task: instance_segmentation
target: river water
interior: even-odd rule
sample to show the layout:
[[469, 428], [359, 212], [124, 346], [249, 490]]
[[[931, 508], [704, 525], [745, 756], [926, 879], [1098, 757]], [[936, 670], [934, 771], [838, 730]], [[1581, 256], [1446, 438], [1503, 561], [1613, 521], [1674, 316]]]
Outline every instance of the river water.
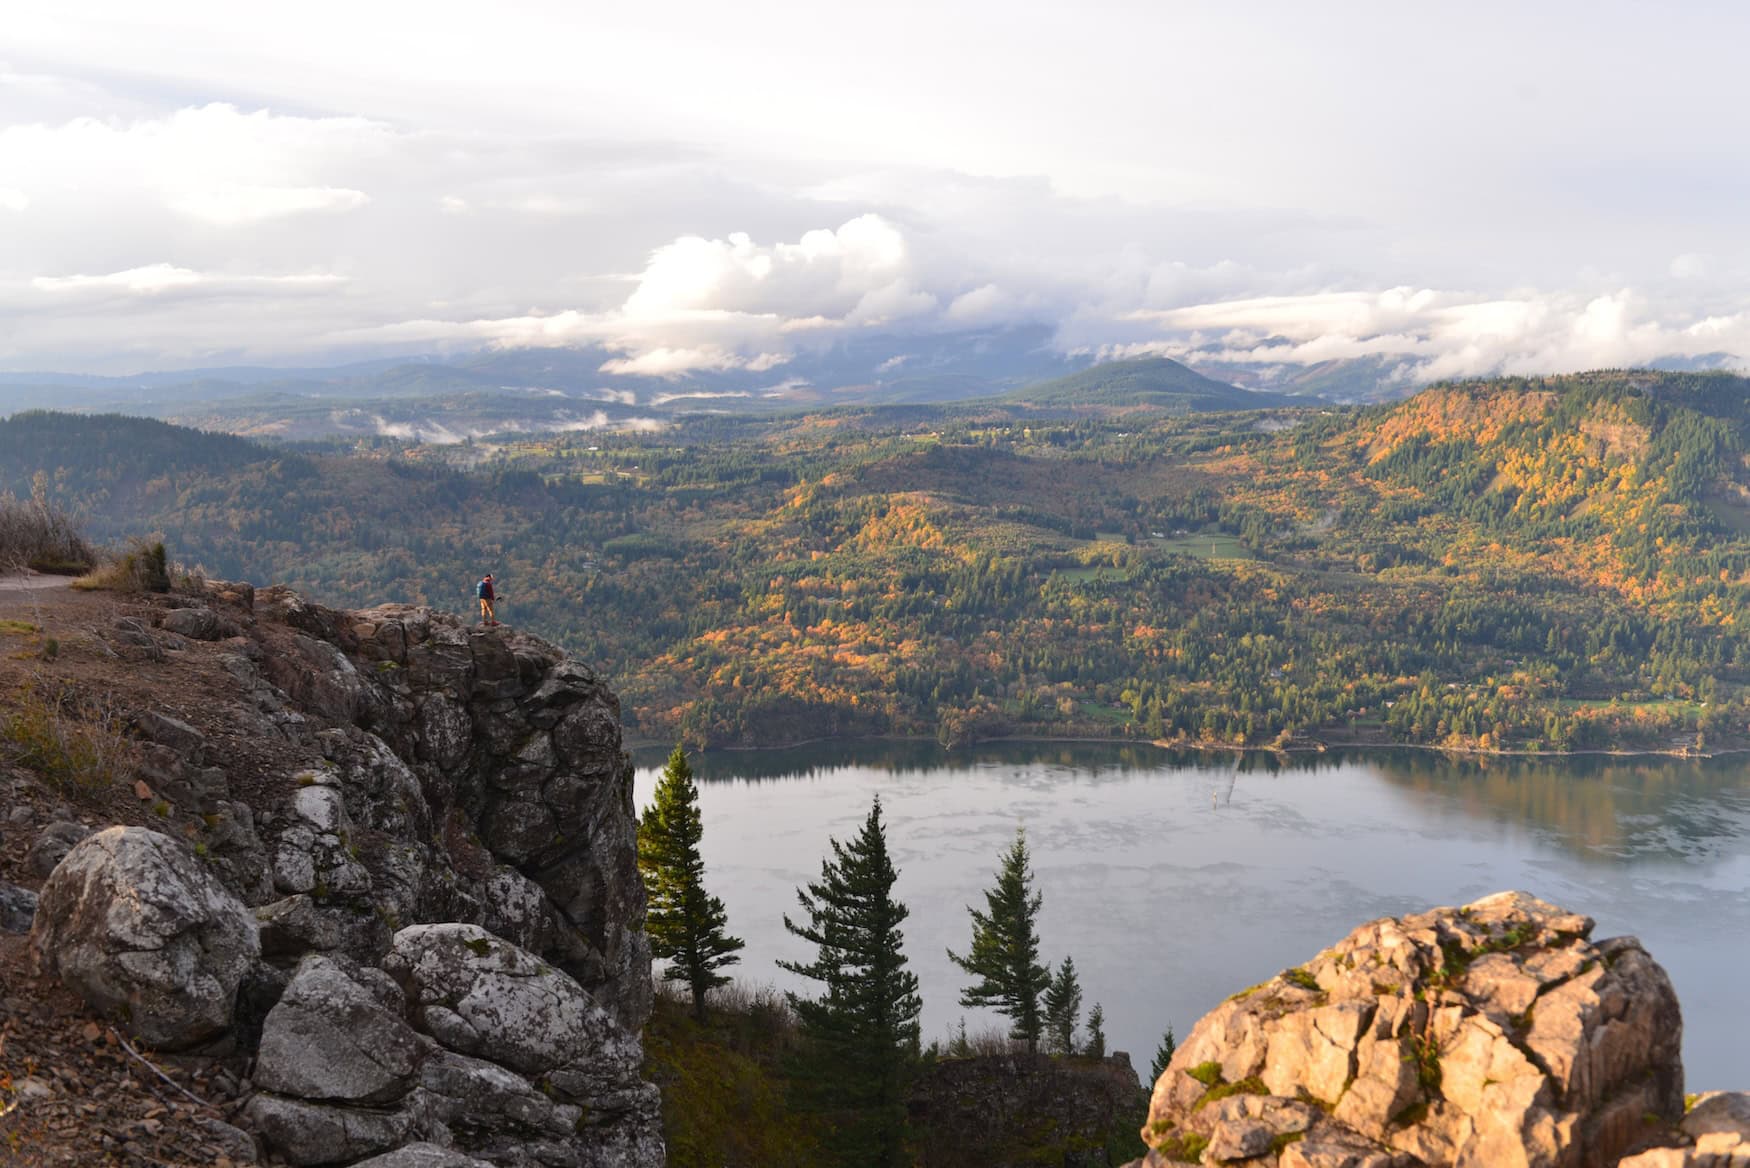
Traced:
[[[708, 888], [725, 902], [732, 932], [746, 940], [737, 980], [806, 989], [772, 963], [812, 955], [782, 928], [782, 913], [797, 911], [795, 888], [818, 875], [829, 838], [850, 839], [879, 793], [902, 901], [911, 908], [904, 944], [924, 992], [924, 1040], [945, 1039], [962, 1017], [973, 1034], [1005, 1020], [956, 1004], [965, 977], [944, 956], [969, 945], [968, 904], [978, 905], [1017, 826], [1025, 825], [1043, 905], [1039, 923], [1043, 955], [1053, 964], [1073, 954], [1087, 1005], [1103, 1003], [1109, 1048], [1128, 1051], [1143, 1076], [1169, 1022], [1182, 1039], [1205, 1012], [1236, 991], [1308, 959], [1364, 921], [1519, 888], [1597, 919], [1594, 938], [1634, 933], [1673, 977], [1686, 1020], [1684, 1051], [1688, 1090], [1750, 1087], [1750, 1011], [1744, 995], [1750, 963], [1750, 760], [1452, 758], [1414, 750], [1293, 757], [1189, 755], [1144, 746], [1014, 743], [951, 751], [917, 743], [839, 742], [782, 751], [705, 753], [691, 759], [700, 784]], [[648, 804], [662, 760], [640, 757], [636, 803]]]

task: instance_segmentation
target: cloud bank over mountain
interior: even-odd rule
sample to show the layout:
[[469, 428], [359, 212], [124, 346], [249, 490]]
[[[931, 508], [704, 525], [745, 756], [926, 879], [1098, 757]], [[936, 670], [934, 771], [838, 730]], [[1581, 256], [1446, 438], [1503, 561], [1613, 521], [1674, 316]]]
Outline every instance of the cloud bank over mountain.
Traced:
[[860, 335], [1044, 323], [1065, 352], [1159, 354], [1235, 367], [1293, 367], [1361, 357], [1388, 359], [1406, 382], [1498, 372], [1548, 372], [1669, 360], [1750, 365], [1750, 159], [1724, 145], [1750, 136], [1729, 47], [1750, 30], [1741, 6], [1700, 4], [1663, 18], [1631, 4], [1484, 9], [1440, 16], [1362, 4], [1343, 25], [1284, 4], [1265, 22], [1210, 5], [1141, 14], [1115, 2], [1047, 20], [983, 5], [891, 10], [876, 21], [780, 3], [736, 20], [699, 4], [599, 16], [534, 2], [482, 9], [315, 3], [252, 34], [232, 10], [200, 0], [165, 20], [97, 2], [20, 18], [0, 88], [0, 368], [112, 372], [241, 361], [304, 362], [479, 347], [600, 344], [615, 352], [605, 371], [679, 377], [700, 370], [778, 371], [800, 351]]

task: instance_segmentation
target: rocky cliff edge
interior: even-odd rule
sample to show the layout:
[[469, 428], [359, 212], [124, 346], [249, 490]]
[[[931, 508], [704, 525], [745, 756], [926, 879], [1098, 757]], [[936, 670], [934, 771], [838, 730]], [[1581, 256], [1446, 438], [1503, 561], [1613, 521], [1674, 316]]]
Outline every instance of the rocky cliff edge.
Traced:
[[[132, 598], [61, 596], [33, 603], [39, 629], [59, 632], [17, 684], [38, 707], [116, 736], [122, 761], [101, 785], [12, 771], [5, 871], [8, 927], [30, 926], [29, 953], [39, 977], [73, 991], [117, 1028], [117, 1040], [224, 1062], [236, 1098], [221, 1121], [228, 1162], [247, 1162], [249, 1134], [269, 1158], [295, 1164], [577, 1165], [649, 1168], [662, 1162], [655, 1089], [639, 1080], [640, 1032], [652, 999], [642, 886], [636, 871], [631, 762], [621, 747], [617, 701], [590, 669], [540, 639], [500, 627], [482, 629], [430, 608], [390, 605], [347, 613], [312, 604], [288, 589], [209, 584], [197, 595]], [[36, 1014], [8, 985], [5, 1016]], [[66, 1081], [42, 1078], [37, 1100], [51, 1100]]]

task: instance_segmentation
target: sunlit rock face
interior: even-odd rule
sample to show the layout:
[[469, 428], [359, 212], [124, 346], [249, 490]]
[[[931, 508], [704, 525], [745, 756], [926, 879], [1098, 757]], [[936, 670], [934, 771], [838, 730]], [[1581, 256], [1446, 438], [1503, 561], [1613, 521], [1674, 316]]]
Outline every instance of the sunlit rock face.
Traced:
[[1154, 1087], [1144, 1137], [1149, 1168], [1177, 1162], [1240, 1163], [1298, 1168], [1568, 1168], [1615, 1164], [1625, 1154], [1668, 1136], [1683, 1116], [1680, 1010], [1668, 977], [1633, 937], [1592, 941], [1593, 921], [1521, 893], [1500, 893], [1469, 905], [1370, 922], [1304, 964], [1233, 997], [1199, 1021]]

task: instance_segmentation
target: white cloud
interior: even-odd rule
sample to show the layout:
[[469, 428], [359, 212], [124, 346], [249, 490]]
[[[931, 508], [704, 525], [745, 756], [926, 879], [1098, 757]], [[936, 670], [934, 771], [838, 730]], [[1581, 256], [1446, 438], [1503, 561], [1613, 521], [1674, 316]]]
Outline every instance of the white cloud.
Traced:
[[218, 225], [234, 225], [311, 212], [354, 210], [370, 201], [363, 191], [324, 181], [328, 174], [374, 158], [390, 145], [394, 136], [386, 125], [355, 117], [310, 118], [261, 110], [247, 113], [230, 104], [214, 103], [154, 117], [123, 121], [84, 116], [56, 124], [20, 124], [0, 129], [0, 158], [6, 158], [9, 173], [42, 192], [84, 201], [101, 194], [115, 201], [144, 195], [180, 214]]
[[332, 212], [352, 210], [363, 206], [371, 200], [363, 192], [345, 188], [321, 187], [275, 187], [227, 185], [177, 191], [168, 195], [169, 206], [183, 214], [220, 226], [250, 224], [273, 218], [310, 212]]
[[1015, 306], [1012, 297], [995, 285], [988, 283], [956, 297], [949, 305], [945, 314], [948, 320], [961, 324], [974, 325], [1013, 318]]
[[[737, 355], [715, 347], [705, 346], [694, 348], [654, 348], [631, 357], [607, 361], [599, 368], [602, 373], [666, 377], [697, 370], [724, 370], [745, 367], [746, 361]], [[660, 406], [667, 398], [659, 397], [652, 402]]]
[[688, 235], [655, 250], [623, 310], [630, 317], [656, 317], [680, 311], [710, 310], [786, 316], [818, 315], [844, 317], [905, 310], [918, 304], [919, 293], [912, 285], [908, 244], [900, 228], [878, 215], [865, 213], [834, 229], [809, 230], [796, 242], [762, 246], [740, 231], [720, 240]]
[[675, 401], [727, 399], [744, 399], [753, 396], [749, 391], [692, 391], [687, 392], [658, 394], [653, 398], [651, 404], [655, 406], [661, 406]]
[[1371, 356], [1402, 357], [1414, 362], [1407, 375], [1416, 382], [1470, 376], [1572, 372], [1591, 368], [1637, 366], [1672, 357], [1697, 357], [1723, 352], [1736, 355], [1741, 365], [1750, 353], [1750, 310], [1695, 318], [1676, 313], [1629, 288], [1590, 297], [1563, 292], [1526, 292], [1502, 298], [1428, 289], [1397, 288], [1374, 293], [1338, 292], [1211, 303], [1143, 314], [1172, 336], [1122, 348], [1123, 352], [1153, 351], [1194, 360], [1263, 365], [1302, 364]]
[[201, 282], [200, 274], [192, 270], [165, 263], [161, 263], [118, 272], [94, 276], [81, 274], [57, 277], [37, 277], [32, 281], [33, 287], [52, 292], [96, 290], [117, 290], [135, 293], [156, 293], [169, 289], [193, 286]]
[[[932, 14], [940, 36], [824, 11], [638, 8], [544, 14], [542, 38], [519, 25], [423, 12], [414, 37], [399, 6], [312, 2], [261, 27], [212, 0], [170, 12], [114, 6], [100, 21], [39, 4], [8, 15], [8, 64], [0, 64], [0, 308], [31, 318], [0, 336], [0, 367], [125, 370], [211, 360], [354, 357], [496, 345], [603, 345], [615, 370], [662, 376], [779, 367], [800, 350], [879, 330], [911, 334], [1045, 321], [1065, 349], [1215, 353], [1264, 364], [1389, 355], [1437, 372], [1621, 363], [1695, 351], [1750, 355], [1742, 320], [1750, 309], [1750, 161], [1717, 145], [1750, 133], [1731, 58], [1748, 17], [1712, 12], [1709, 37], [1618, 7], [1594, 15], [1576, 52], [1571, 21], [1528, 19], [1505, 47], [1487, 19], [1442, 20], [1437, 38], [1419, 17], [1336, 26], [1303, 6], [1277, 5], [1268, 21], [1212, 5], [1185, 11], [1096, 4], [1067, 25], [996, 20], [989, 0]], [[1174, 70], [1153, 69], [1160, 44], [1248, 46], [1248, 84], [1233, 87], [1223, 54], [1189, 52]], [[1463, 85], [1484, 57], [1536, 87]], [[811, 51], [833, 34], [857, 36], [859, 61]], [[1015, 89], [1006, 80], [1048, 67], [1053, 86]], [[967, 34], [989, 47], [970, 63], [957, 47]]]
[[108, 294], [119, 293], [150, 296], [173, 292], [200, 290], [215, 294], [309, 292], [330, 291], [346, 283], [345, 278], [331, 274], [311, 274], [268, 276], [205, 273], [167, 263], [158, 263], [116, 272], [96, 275], [35, 276], [29, 283], [34, 290], [58, 296], [86, 293]]

